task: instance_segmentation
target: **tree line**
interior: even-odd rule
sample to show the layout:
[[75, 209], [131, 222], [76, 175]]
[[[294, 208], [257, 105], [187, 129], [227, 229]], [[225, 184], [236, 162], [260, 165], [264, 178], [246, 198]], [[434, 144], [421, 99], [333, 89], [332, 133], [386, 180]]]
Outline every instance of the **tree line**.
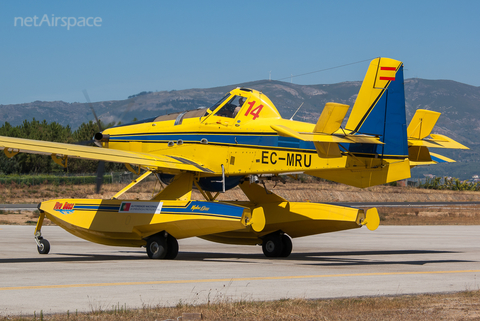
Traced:
[[[31, 121], [25, 120], [22, 125], [14, 126], [6, 122], [0, 128], [0, 135], [4, 136], [56, 142], [94, 146], [92, 139], [95, 133], [99, 131], [97, 124], [91, 121], [87, 123], [82, 123], [78, 129], [73, 132], [69, 125], [64, 126], [56, 122], [47, 123], [47, 120], [39, 121], [35, 119]], [[0, 153], [0, 174], [6, 175], [15, 174], [43, 174], [48, 173], [53, 174], [58, 173], [95, 173], [98, 165], [98, 161], [69, 158], [66, 168], [61, 167], [52, 160], [50, 156], [24, 153], [20, 153], [11, 158], [6, 157], [5, 153]], [[106, 163], [106, 171], [120, 171], [125, 169], [124, 164]], [[115, 124], [102, 124], [102, 128], [112, 127]]]

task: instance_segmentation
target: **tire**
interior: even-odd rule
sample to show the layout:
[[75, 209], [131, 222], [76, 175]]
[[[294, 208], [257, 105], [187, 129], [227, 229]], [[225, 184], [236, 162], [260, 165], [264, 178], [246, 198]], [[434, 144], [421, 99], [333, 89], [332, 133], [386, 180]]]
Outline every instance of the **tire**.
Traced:
[[40, 246], [37, 245], [37, 249], [40, 255], [41, 254], [48, 254], [50, 250], [50, 243], [45, 239], [41, 239], [39, 240]]
[[166, 238], [159, 235], [152, 235], [148, 240], [146, 249], [148, 257], [152, 259], [164, 259], [167, 253], [167, 243]]
[[175, 259], [178, 254], [179, 248], [178, 242], [177, 239], [169, 234], [167, 237], [167, 252], [165, 258], [166, 259]]
[[282, 252], [280, 256], [283, 257], [287, 257], [291, 254], [293, 247], [292, 241], [290, 237], [287, 235], [285, 234], [281, 236], [282, 240], [283, 248]]
[[272, 234], [264, 237], [262, 244], [262, 248], [263, 252], [266, 257], [280, 257], [283, 251], [283, 244], [281, 235], [277, 234]]

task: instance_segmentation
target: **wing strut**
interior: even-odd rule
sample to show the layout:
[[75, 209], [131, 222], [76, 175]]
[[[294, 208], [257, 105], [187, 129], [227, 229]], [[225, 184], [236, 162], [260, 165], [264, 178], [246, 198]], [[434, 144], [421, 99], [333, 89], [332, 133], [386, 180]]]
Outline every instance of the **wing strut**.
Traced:
[[151, 174], [152, 174], [152, 171], [147, 171], [141, 176], [136, 179], [132, 180], [132, 182], [124, 188], [114, 195], [111, 199], [116, 199], [134, 186], [141, 181], [147, 177]]

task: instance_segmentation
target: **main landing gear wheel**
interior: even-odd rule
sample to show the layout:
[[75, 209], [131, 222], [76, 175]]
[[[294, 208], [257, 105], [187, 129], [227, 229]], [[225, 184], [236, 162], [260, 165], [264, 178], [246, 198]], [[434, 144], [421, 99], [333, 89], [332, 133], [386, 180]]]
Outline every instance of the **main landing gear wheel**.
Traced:
[[283, 246], [282, 237], [280, 234], [274, 233], [276, 234], [271, 234], [264, 237], [262, 244], [262, 248], [263, 252], [266, 257], [279, 257], [281, 254], [283, 250]]
[[147, 244], [146, 249], [148, 257], [152, 259], [164, 259], [167, 253], [167, 245], [166, 238], [159, 235], [154, 235], [150, 237], [149, 237], [147, 241]]
[[293, 247], [292, 242], [289, 236], [284, 234], [277, 233], [273, 233], [268, 235], [263, 238], [262, 247], [263, 252], [266, 257], [288, 257], [291, 252]]
[[165, 257], [165, 259], [175, 259], [178, 254], [179, 248], [178, 242], [177, 242], [176, 238], [172, 236], [169, 234], [167, 237], [167, 253]]
[[290, 237], [288, 235], [284, 234], [280, 237], [282, 237], [282, 241], [283, 247], [282, 252], [280, 256], [283, 257], [287, 257], [291, 254], [293, 247], [292, 241]]
[[147, 243], [146, 249], [148, 257], [152, 259], [173, 259], [177, 256], [179, 248], [176, 238], [168, 234], [165, 237], [164, 233], [159, 233], [148, 238]]
[[48, 254], [50, 250], [50, 244], [46, 239], [40, 238], [38, 240], [37, 249], [40, 255], [41, 254]]

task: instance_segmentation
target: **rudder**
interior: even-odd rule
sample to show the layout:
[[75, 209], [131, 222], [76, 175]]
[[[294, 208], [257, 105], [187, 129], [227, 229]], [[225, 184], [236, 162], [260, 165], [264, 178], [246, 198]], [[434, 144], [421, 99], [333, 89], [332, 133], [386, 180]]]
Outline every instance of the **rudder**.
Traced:
[[408, 157], [408, 149], [406, 123], [405, 102], [403, 70], [403, 63], [394, 59], [386, 58], [376, 58], [371, 62], [353, 108], [350, 116], [346, 125], [346, 129], [354, 133], [373, 135], [378, 136], [385, 145], [367, 146], [361, 144], [349, 145], [349, 152], [365, 153], [369, 154], [373, 153], [385, 157], [403, 158]]

